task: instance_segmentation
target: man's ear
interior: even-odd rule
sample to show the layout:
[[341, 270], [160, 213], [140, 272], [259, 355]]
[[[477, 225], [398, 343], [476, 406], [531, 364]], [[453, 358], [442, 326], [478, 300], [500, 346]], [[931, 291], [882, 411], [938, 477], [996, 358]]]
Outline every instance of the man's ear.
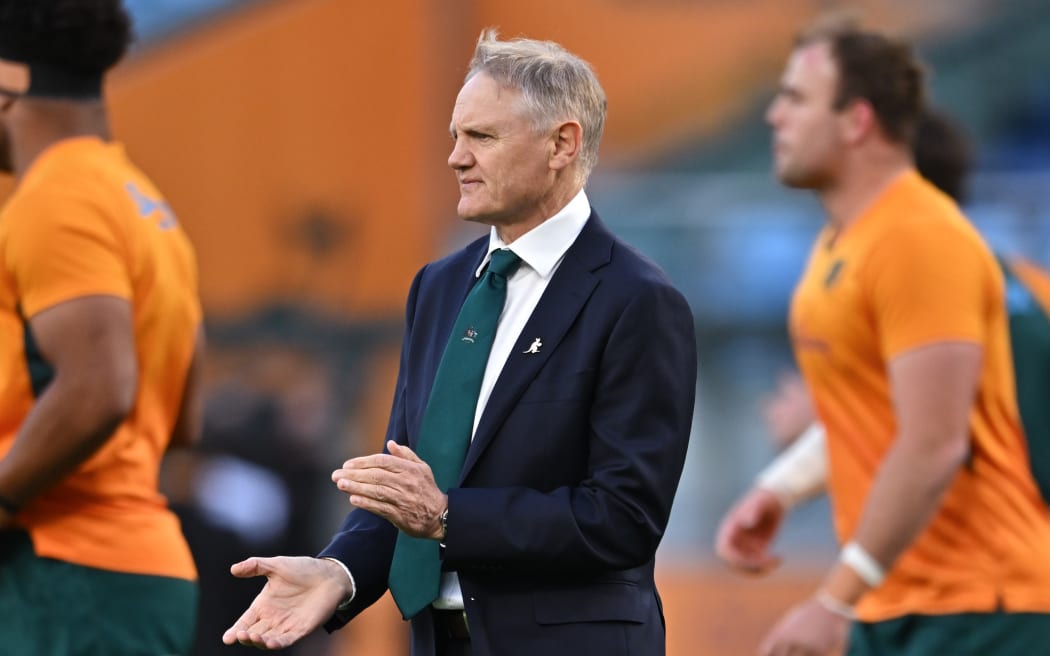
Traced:
[[567, 121], [557, 127], [552, 136], [552, 146], [548, 164], [552, 170], [561, 170], [571, 165], [579, 156], [582, 146], [582, 127], [577, 121]]
[[844, 124], [844, 136], [847, 143], [857, 143], [866, 139], [874, 132], [879, 130], [878, 120], [873, 107], [868, 101], [859, 99], [851, 102], [847, 108], [841, 113]]

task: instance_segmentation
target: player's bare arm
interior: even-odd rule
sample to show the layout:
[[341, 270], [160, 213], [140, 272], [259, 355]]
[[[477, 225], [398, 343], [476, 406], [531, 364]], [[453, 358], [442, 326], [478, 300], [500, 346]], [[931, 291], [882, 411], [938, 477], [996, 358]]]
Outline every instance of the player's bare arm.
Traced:
[[130, 304], [122, 298], [101, 295], [78, 298], [51, 307], [30, 318], [30, 329], [40, 354], [53, 370], [53, 376], [24, 422], [11, 450], [0, 462], [0, 494], [18, 505], [23, 505], [67, 475], [99, 449], [132, 409], [137, 387], [137, 365], [133, 334], [133, 320]]

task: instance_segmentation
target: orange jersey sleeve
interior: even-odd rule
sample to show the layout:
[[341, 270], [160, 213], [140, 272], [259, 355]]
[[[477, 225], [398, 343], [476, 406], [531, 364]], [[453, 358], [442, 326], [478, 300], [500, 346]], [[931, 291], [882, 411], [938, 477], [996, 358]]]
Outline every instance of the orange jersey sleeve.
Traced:
[[5, 259], [18, 290], [23, 315], [29, 317], [60, 302], [87, 295], [112, 295], [127, 299], [131, 298], [132, 290], [123, 240], [115, 225], [89, 202], [75, 197], [56, 194], [35, 193], [22, 196], [8, 212]]
[[965, 231], [945, 230], [942, 222], [926, 220], [924, 216], [913, 216], [897, 223], [897, 235], [871, 250], [866, 266], [865, 276], [883, 357], [889, 360], [905, 351], [931, 343], [946, 341], [965, 341], [981, 344], [987, 336], [987, 310], [991, 300], [988, 259], [978, 243]]

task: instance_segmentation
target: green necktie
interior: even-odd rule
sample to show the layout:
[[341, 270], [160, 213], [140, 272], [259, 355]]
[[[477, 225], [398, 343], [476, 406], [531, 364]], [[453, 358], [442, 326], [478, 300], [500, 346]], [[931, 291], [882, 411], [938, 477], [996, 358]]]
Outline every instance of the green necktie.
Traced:
[[[497, 325], [506, 297], [507, 280], [519, 266], [521, 259], [508, 249], [493, 251], [487, 270], [468, 295], [461, 309], [440, 362], [422, 422], [416, 452], [431, 468], [438, 487], [444, 492], [458, 480], [471, 439], [478, 397]], [[399, 531], [388, 580], [390, 590], [404, 618], [411, 618], [437, 598], [440, 584], [440, 566], [439, 545], [435, 540], [414, 538]]]

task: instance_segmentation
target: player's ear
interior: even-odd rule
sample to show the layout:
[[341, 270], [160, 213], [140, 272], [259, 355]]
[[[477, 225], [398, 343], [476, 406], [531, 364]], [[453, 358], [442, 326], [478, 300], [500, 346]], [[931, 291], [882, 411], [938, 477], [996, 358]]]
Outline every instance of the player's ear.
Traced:
[[847, 143], [857, 143], [863, 141], [880, 128], [873, 106], [867, 100], [858, 99], [851, 102], [841, 113], [844, 137]]

